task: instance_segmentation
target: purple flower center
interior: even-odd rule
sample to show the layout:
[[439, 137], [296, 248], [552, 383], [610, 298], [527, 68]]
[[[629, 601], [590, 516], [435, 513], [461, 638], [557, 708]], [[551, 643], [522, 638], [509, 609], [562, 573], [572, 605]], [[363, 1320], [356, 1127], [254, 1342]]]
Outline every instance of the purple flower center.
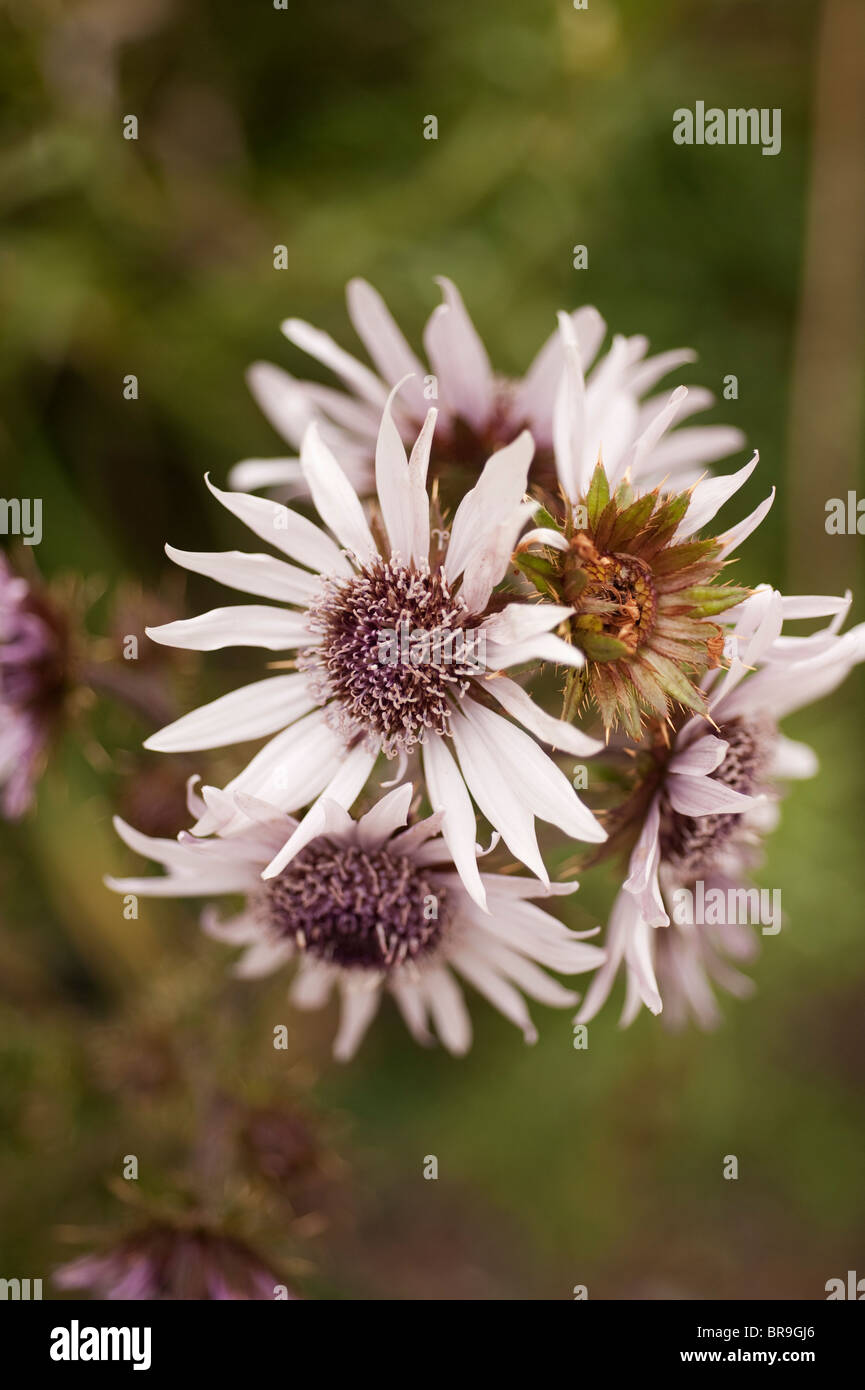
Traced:
[[[725, 813], [693, 818], [675, 811], [664, 798], [662, 802], [660, 839], [663, 858], [678, 867], [698, 875], [717, 866], [717, 856], [742, 829], [743, 813]], [[757, 717], [746, 721], [738, 717], [719, 727], [719, 736], [729, 745], [723, 761], [711, 776], [724, 785], [745, 795], [753, 795], [765, 785], [772, 759], [775, 729], [771, 720]]]
[[430, 955], [439, 946], [448, 918], [447, 892], [437, 881], [434, 886], [417, 865], [408, 857], [384, 849], [366, 850], [357, 846], [317, 841], [307, 847], [265, 888], [265, 909], [270, 927], [280, 935], [294, 938], [300, 949], [341, 968], [386, 971]]
[[467, 676], [477, 669], [465, 660], [464, 622], [469, 612], [461, 598], [453, 596], [444, 575], [425, 566], [406, 566], [378, 559], [353, 579], [331, 581], [310, 614], [311, 628], [321, 634], [321, 644], [305, 653], [302, 664], [316, 676], [321, 698], [332, 698], [337, 708], [340, 727], [347, 743], [360, 736], [381, 746], [388, 756], [412, 750], [429, 733], [448, 734], [452, 702], [461, 699], [468, 685]]

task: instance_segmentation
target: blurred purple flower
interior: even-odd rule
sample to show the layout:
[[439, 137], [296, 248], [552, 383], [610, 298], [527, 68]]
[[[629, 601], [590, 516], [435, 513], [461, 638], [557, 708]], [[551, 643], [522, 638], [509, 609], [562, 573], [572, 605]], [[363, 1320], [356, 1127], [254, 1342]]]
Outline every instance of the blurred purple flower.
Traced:
[[5, 556], [0, 556], [0, 814], [9, 819], [20, 817], [31, 804], [44, 752], [55, 724], [66, 689], [67, 648], [65, 625], [57, 611], [28, 580], [16, 574]]
[[72, 1290], [87, 1289], [98, 1299], [108, 1301], [266, 1301], [278, 1297], [293, 1299], [298, 1298], [254, 1252], [238, 1240], [201, 1229], [185, 1230], [166, 1225], [152, 1225], [132, 1235], [104, 1253], [85, 1255], [59, 1268], [52, 1277], [59, 1288]]

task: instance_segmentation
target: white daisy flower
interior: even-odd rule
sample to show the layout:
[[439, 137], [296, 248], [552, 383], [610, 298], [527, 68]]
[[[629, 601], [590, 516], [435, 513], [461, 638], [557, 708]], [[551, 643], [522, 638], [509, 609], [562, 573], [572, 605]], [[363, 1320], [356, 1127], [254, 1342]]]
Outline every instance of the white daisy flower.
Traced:
[[[758, 950], [753, 925], [741, 920], [752, 869], [760, 863], [763, 840], [778, 821], [779, 784], [816, 774], [814, 751], [783, 736], [777, 724], [790, 713], [833, 691], [865, 656], [865, 623], [839, 635], [851, 598], [787, 597], [763, 586], [739, 607], [734, 635], [737, 647], [728, 669], [710, 673], [705, 680], [709, 718], [689, 717], [668, 744], [657, 740], [650, 752], [655, 765], [638, 794], [644, 810], [640, 834], [630, 855], [629, 875], [613, 907], [606, 943], [608, 961], [592, 983], [578, 1017], [582, 1023], [595, 1016], [609, 994], [620, 966], [626, 967], [627, 988], [622, 1023], [631, 1023], [642, 1004], [657, 1014], [665, 1006], [675, 1023], [692, 1016], [702, 1027], [712, 1027], [719, 1017], [711, 982], [738, 996], [750, 992], [751, 982], [730, 964], [752, 958]], [[781, 635], [784, 620], [832, 616], [829, 626], [807, 638]], [[619, 827], [627, 826], [628, 807], [624, 807]]]
[[[162, 751], [199, 750], [276, 734], [227, 789], [253, 794], [291, 813], [323, 797], [349, 807], [367, 782], [380, 753], [404, 766], [409, 755], [420, 754], [432, 808], [445, 812], [442, 831], [468, 890], [481, 905], [485, 897], [475, 859], [476, 823], [472, 800], [518, 859], [545, 883], [549, 881], [536, 841], [535, 817], [552, 823], [576, 839], [598, 842], [606, 835], [561, 771], [536, 740], [581, 757], [600, 747], [579, 730], [542, 712], [504, 670], [530, 661], [580, 665], [583, 656], [550, 632], [573, 611], [562, 605], [510, 601], [494, 590], [505, 576], [516, 540], [528, 514], [524, 494], [534, 445], [527, 431], [488, 460], [476, 485], [461, 501], [448, 531], [432, 526], [425, 481], [436, 414], [431, 409], [408, 461], [387, 402], [375, 451], [379, 518], [374, 533], [356, 494], [313, 423], [305, 435], [300, 464], [316, 507], [330, 533], [273, 500], [210, 488], [216, 498], [255, 533], [298, 563], [244, 552], [191, 553], [167, 547], [170, 557], [185, 567], [280, 604], [230, 606], [147, 631], [158, 642], [201, 650], [248, 644], [276, 652], [297, 649], [299, 670], [258, 681], [185, 716], [149, 739], [145, 746]], [[314, 822], [307, 817], [266, 868], [266, 875], [278, 874], [308, 840]], [[387, 645], [405, 631], [428, 643], [419, 660], [388, 657]], [[206, 814], [195, 829], [206, 834], [215, 827]]]
[[[431, 461], [434, 476], [441, 467], [457, 465], [477, 472], [491, 452], [513, 441], [527, 427], [538, 446], [531, 480], [550, 487], [568, 468], [571, 404], [579, 407], [581, 447], [594, 466], [602, 449], [606, 465], [614, 469], [657, 422], [665, 400], [646, 395], [666, 374], [695, 359], [691, 350], [677, 350], [649, 357], [647, 338], [615, 336], [609, 351], [598, 357], [607, 327], [597, 310], [588, 306], [560, 316], [561, 331], [549, 337], [520, 381], [497, 376], [456, 287], [446, 278], [438, 279], [444, 299], [429, 318], [423, 337], [428, 366], [419, 360], [376, 290], [360, 278], [347, 285], [348, 314], [373, 364], [374, 370], [337, 345], [329, 335], [296, 318], [281, 325], [290, 341], [337, 375], [339, 388], [296, 379], [270, 363], [256, 363], [247, 374], [251, 390], [269, 421], [297, 449], [310, 422], [317, 422], [324, 442], [338, 453], [351, 480], [362, 494], [370, 490], [379, 418], [391, 389], [408, 374], [414, 376], [393, 417], [406, 444], [412, 442], [432, 400], [441, 415]], [[678, 429], [667, 439], [656, 438], [642, 463], [652, 479], [674, 474], [686, 483], [706, 465], [741, 449], [745, 437], [731, 426], [700, 426]], [[230, 486], [245, 490], [279, 485], [299, 494], [306, 491], [306, 477], [298, 458], [246, 459], [230, 473]], [[714, 404], [711, 392], [694, 387], [677, 405], [677, 424]], [[573, 347], [568, 377], [564, 372], [569, 343]], [[568, 379], [577, 363], [578, 382]]]
[[431, 1025], [450, 1052], [462, 1055], [471, 1044], [471, 1019], [455, 974], [470, 984], [534, 1043], [537, 1036], [522, 995], [554, 1007], [568, 1007], [580, 997], [549, 976], [543, 966], [569, 976], [597, 968], [605, 953], [570, 930], [528, 900], [544, 893], [571, 893], [577, 884], [552, 885], [546, 890], [526, 878], [488, 873], [481, 875], [492, 915], [481, 910], [465, 889], [440, 832], [442, 812], [405, 829], [413, 790], [408, 784], [391, 791], [356, 821], [333, 800], [319, 803], [305, 847], [274, 876], [263, 880], [262, 870], [297, 832], [297, 822], [253, 796], [205, 789], [206, 808], [216, 823], [216, 835], [205, 840], [183, 832], [176, 841], [150, 838], [117, 819], [117, 830], [129, 847], [163, 865], [166, 876], [105, 881], [119, 893], [204, 897], [227, 893], [247, 895], [241, 914], [223, 922], [210, 909], [202, 922], [211, 937], [246, 948], [234, 972], [248, 978], [268, 974], [293, 960], [299, 965], [290, 992], [296, 1007], [321, 1008], [335, 990], [341, 998], [341, 1016], [333, 1054], [343, 1061], [354, 1055], [386, 992], [393, 997], [413, 1037], [423, 1045], [432, 1042]]

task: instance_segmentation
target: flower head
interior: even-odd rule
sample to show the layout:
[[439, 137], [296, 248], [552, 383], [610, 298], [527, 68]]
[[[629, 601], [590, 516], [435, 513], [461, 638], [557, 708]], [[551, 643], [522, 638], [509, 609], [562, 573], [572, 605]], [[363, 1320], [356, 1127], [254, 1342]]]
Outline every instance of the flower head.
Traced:
[[[603, 953], [527, 900], [545, 889], [516, 876], [485, 873], [481, 878], [491, 912], [484, 912], [465, 888], [441, 834], [442, 812], [405, 828], [413, 789], [407, 784], [392, 791], [356, 821], [334, 801], [319, 802], [303, 849], [275, 875], [263, 880], [264, 867], [297, 832], [297, 822], [250, 795], [205, 789], [204, 798], [216, 822], [216, 834], [206, 839], [183, 834], [175, 842], [150, 839], [118, 820], [117, 830], [129, 846], [166, 867], [167, 876], [108, 881], [110, 887], [122, 893], [211, 897], [221, 893], [245, 893], [246, 903], [239, 916], [222, 922], [209, 910], [202, 921], [209, 935], [246, 949], [235, 971], [248, 977], [266, 974], [293, 960], [299, 964], [290, 995], [299, 1008], [321, 1008], [335, 989], [341, 997], [341, 1020], [333, 1051], [340, 1060], [352, 1057], [386, 992], [395, 1000], [412, 1035], [421, 1043], [431, 1043], [431, 1022], [447, 1049], [459, 1055], [471, 1045], [471, 1019], [453, 973], [465, 979], [533, 1042], [536, 1036], [522, 993], [549, 1005], [566, 1006], [577, 998], [539, 967], [544, 966], [568, 975], [593, 970], [604, 958]], [[548, 892], [571, 892], [576, 884], [551, 886]]]
[[257, 1254], [240, 1241], [204, 1227], [177, 1227], [164, 1223], [154, 1223], [130, 1235], [103, 1252], [85, 1255], [59, 1268], [52, 1277], [59, 1288], [76, 1290], [87, 1289], [100, 1299], [110, 1301], [272, 1301], [280, 1289], [282, 1297], [296, 1298]]
[[647, 720], [668, 720], [674, 708], [706, 713], [706, 696], [699, 683], [707, 671], [720, 665], [724, 637], [714, 618], [745, 600], [748, 589], [718, 581], [730, 553], [761, 521], [772, 502], [773, 493], [743, 523], [720, 536], [701, 539], [696, 535], [749, 477], [757, 463], [757, 455], [745, 468], [728, 478], [705, 480], [680, 493], [636, 489], [626, 478], [612, 490], [604, 465], [598, 462], [586, 492], [567, 498], [564, 521], [559, 525], [551, 514], [521, 540], [521, 566], [543, 592], [568, 605], [574, 612], [567, 625], [567, 639], [586, 657], [585, 667], [570, 674], [566, 687], [564, 717], [572, 717], [584, 700], [592, 701], [608, 733], [621, 725], [631, 738], [638, 739]]
[[[327, 334], [298, 319], [288, 319], [281, 327], [290, 341], [337, 375], [341, 389], [295, 379], [271, 364], [257, 363], [249, 372], [250, 387], [266, 415], [288, 442], [298, 448], [310, 422], [317, 423], [324, 441], [339, 455], [350, 478], [362, 494], [370, 490], [380, 414], [394, 386], [408, 375], [412, 377], [394, 414], [403, 441], [411, 444], [432, 401], [439, 407], [439, 424], [429, 461], [434, 477], [462, 469], [475, 476], [489, 455], [530, 429], [537, 447], [531, 482], [548, 485], [565, 466], [563, 451], [569, 447], [567, 416], [573, 392], [565, 373], [567, 356], [578, 368], [583, 425], [582, 442], [593, 467], [601, 449], [611, 467], [653, 423], [662, 407], [658, 399], [644, 397], [668, 372], [694, 359], [685, 349], [647, 357], [648, 342], [643, 336], [615, 337], [608, 353], [598, 356], [607, 327], [597, 310], [589, 306], [559, 317], [560, 329], [543, 345], [522, 380], [510, 380], [497, 375], [457, 288], [446, 278], [439, 279], [444, 301], [433, 311], [423, 335], [428, 367], [419, 360], [378, 293], [361, 278], [348, 283], [347, 299], [350, 318], [375, 367], [371, 369], [336, 344]], [[672, 472], [696, 475], [703, 466], [742, 447], [742, 432], [729, 426], [679, 428], [668, 440], [659, 440], [643, 463], [659, 479]], [[245, 460], [231, 473], [231, 486], [243, 489], [282, 485], [303, 493], [308, 485], [299, 459]], [[695, 388], [678, 420], [712, 404], [711, 393]]]
[[0, 812], [9, 819], [20, 817], [31, 804], [45, 749], [56, 725], [67, 689], [68, 650], [65, 624], [57, 609], [37, 587], [15, 573], [5, 556], [0, 555]]
[[[533, 447], [527, 432], [491, 457], [446, 529], [425, 488], [436, 412], [430, 411], [410, 457], [406, 453], [388, 405], [382, 418], [376, 454], [377, 512], [370, 520], [315, 424], [305, 434], [301, 463], [314, 502], [331, 535], [293, 509], [250, 495], [210, 490], [239, 519], [297, 563], [258, 553], [201, 554], [167, 549], [177, 564], [282, 604], [229, 607], [147, 631], [155, 641], [204, 651], [237, 644], [299, 653], [294, 671], [254, 683], [185, 716], [148, 740], [147, 747], [172, 752], [208, 748], [277, 733], [227, 789], [252, 794], [290, 812], [325, 798], [348, 808], [366, 785], [380, 754], [401, 764], [419, 750], [433, 809], [445, 812], [441, 830], [470, 893], [483, 905], [484, 894], [475, 859], [476, 822], [471, 798], [518, 859], [548, 883], [534, 828], [535, 816], [556, 824], [578, 840], [601, 841], [605, 833], [536, 739], [583, 756], [600, 746], [578, 730], [543, 713], [504, 670], [539, 658], [579, 666], [584, 657], [551, 632], [572, 614], [567, 605], [511, 601], [497, 588], [507, 573], [516, 539], [529, 514], [524, 496]], [[304, 847], [313, 823], [308, 816], [266, 868], [274, 876]], [[208, 834], [216, 823], [206, 814], [195, 829]]]
[[[784, 783], [813, 775], [817, 764], [812, 750], [783, 736], [778, 724], [788, 714], [835, 689], [865, 656], [865, 623], [841, 635], [839, 631], [851, 599], [789, 598], [763, 586], [738, 607], [733, 637], [736, 650], [728, 669], [704, 677], [708, 716], [679, 719], [672, 738], [656, 726], [635, 760], [634, 793], [613, 817], [610, 845], [631, 845], [628, 877], [613, 906], [607, 938], [607, 961], [594, 979], [578, 1017], [584, 1021], [594, 1016], [610, 992], [617, 970], [624, 964], [628, 980], [623, 1022], [630, 1022], [643, 1004], [656, 1014], [667, 1004], [674, 1023], [692, 1016], [705, 1028], [718, 1021], [712, 982], [739, 996], [750, 991], [750, 982], [731, 964], [753, 958], [758, 948], [753, 926], [762, 919], [752, 911], [758, 891], [750, 886], [752, 870], [761, 862], [763, 840], [775, 826]], [[828, 627], [806, 638], [782, 635], [783, 620], [832, 615]]]

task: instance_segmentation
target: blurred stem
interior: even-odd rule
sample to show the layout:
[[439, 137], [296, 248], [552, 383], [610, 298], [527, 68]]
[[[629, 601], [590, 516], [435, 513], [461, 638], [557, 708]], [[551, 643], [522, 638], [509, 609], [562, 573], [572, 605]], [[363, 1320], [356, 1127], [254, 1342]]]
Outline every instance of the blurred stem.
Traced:
[[862, 0], [826, 0], [821, 11], [814, 103], [815, 111], [803, 281], [796, 337], [791, 399], [787, 577], [796, 591], [832, 592], [850, 583], [851, 548], [857, 541], [825, 533], [825, 503], [831, 497], [846, 499], [848, 489], [855, 489], [863, 438], [863, 374], [865, 370], [865, 74], [865, 5]]

